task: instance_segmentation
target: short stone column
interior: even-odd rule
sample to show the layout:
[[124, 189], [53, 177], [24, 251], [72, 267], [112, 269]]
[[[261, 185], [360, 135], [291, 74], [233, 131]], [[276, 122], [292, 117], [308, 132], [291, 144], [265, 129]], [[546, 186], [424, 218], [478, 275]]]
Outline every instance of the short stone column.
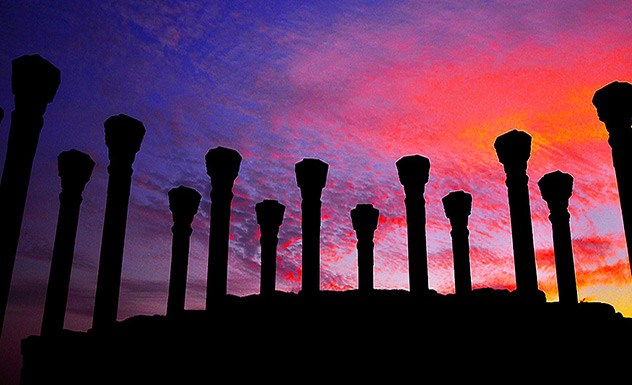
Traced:
[[295, 172], [298, 186], [301, 191], [302, 227], [302, 292], [308, 295], [314, 294], [320, 292], [320, 241], [321, 219], [321, 198], [322, 190], [326, 184], [328, 168], [328, 164], [318, 159], [311, 158], [307, 158], [295, 164]]
[[42, 336], [59, 334], [63, 329], [67, 303], [80, 209], [83, 191], [91, 176], [95, 163], [88, 154], [72, 149], [58, 154], [58, 172], [61, 179], [61, 186], [62, 190], [59, 196], [60, 204], [46, 297], [41, 332]]
[[169, 204], [169, 208], [172, 213], [173, 225], [171, 229], [172, 233], [172, 250], [170, 274], [167, 308], [167, 316], [176, 316], [184, 313], [185, 305], [187, 274], [190, 244], [190, 237], [192, 233], [192, 223], [195, 215], [198, 211], [201, 198], [201, 194], [192, 188], [184, 186], [179, 186], [168, 191]]
[[496, 138], [494, 145], [500, 163], [503, 164], [506, 175], [506, 183], [508, 194], [513, 248], [517, 291], [522, 295], [535, 298], [539, 294], [531, 214], [527, 170], [527, 162], [530, 156], [532, 138], [528, 133], [514, 129]]
[[454, 191], [442, 198], [445, 214], [449, 220], [452, 228], [451, 233], [454, 265], [455, 293], [458, 296], [468, 295], [472, 290], [469, 248], [469, 241], [468, 218], [471, 213], [472, 195], [463, 191]]
[[396, 163], [400, 183], [404, 186], [407, 230], [409, 273], [409, 284], [411, 293], [425, 293], [429, 291], [426, 230], [425, 185], [429, 179], [430, 164], [429, 159], [420, 155], [411, 155], [400, 158]]
[[60, 70], [39, 55], [25, 55], [12, 60], [12, 92], [14, 96], [14, 108], [12, 112], [4, 166], [0, 186], [0, 246], [0, 335], [1, 335], [9, 295], [23, 217], [33, 163], [44, 121], [43, 117], [47, 107], [56, 95], [60, 82]]
[[109, 165], [107, 169], [109, 174], [100, 257], [94, 308], [93, 329], [100, 332], [108, 332], [116, 322], [117, 317], [127, 219], [133, 169], [132, 165], [139, 150], [145, 133], [145, 128], [142, 122], [126, 115], [120, 114], [109, 117], [104, 123], [105, 131], [105, 141], [108, 148]]
[[276, 269], [278, 238], [279, 229], [283, 221], [285, 206], [275, 200], [263, 200], [255, 205], [256, 216], [260, 231], [261, 261], [260, 295], [269, 295], [274, 293], [276, 289]]
[[358, 290], [362, 293], [370, 293], [374, 288], [374, 233], [377, 227], [379, 218], [379, 210], [375, 208], [370, 204], [358, 204], [351, 212], [352, 223], [357, 239], [358, 263]]
[[570, 214], [568, 210], [569, 200], [572, 194], [573, 182], [573, 178], [570, 174], [564, 173], [558, 170], [543, 176], [538, 183], [543, 199], [547, 202], [550, 212], [549, 218], [552, 225], [552, 229], [553, 241], [559, 297], [559, 302], [565, 304], [577, 304], [578, 300], [570, 226]]
[[599, 120], [604, 123], [609, 135], [608, 142], [612, 150], [612, 159], [616, 177], [628, 254], [632, 270], [632, 84], [625, 82], [614, 81], [596, 91], [591, 101], [597, 110]]
[[211, 197], [209, 243], [208, 270], [206, 309], [211, 309], [213, 301], [223, 299], [227, 293], [227, 283], [229, 240], [231, 209], [234, 182], [238, 175], [242, 159], [241, 155], [235, 150], [219, 146], [208, 151], [205, 157], [207, 172], [211, 179]]

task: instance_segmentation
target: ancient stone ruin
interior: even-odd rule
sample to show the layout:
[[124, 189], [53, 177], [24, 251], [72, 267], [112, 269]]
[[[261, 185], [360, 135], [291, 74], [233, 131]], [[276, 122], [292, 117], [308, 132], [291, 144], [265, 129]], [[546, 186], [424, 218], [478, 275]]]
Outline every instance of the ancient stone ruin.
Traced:
[[[366, 378], [377, 353], [382, 363], [397, 364], [392, 356], [381, 354], [412, 346], [430, 347], [447, 355], [477, 344], [483, 350], [509, 338], [521, 355], [540, 338], [563, 349], [565, 338], [575, 337], [578, 328], [595, 334], [595, 339], [609, 349], [608, 341], [632, 342], [632, 324], [607, 304], [578, 302], [570, 228], [569, 199], [572, 194], [573, 177], [558, 170], [545, 175], [537, 184], [549, 208], [560, 302], [548, 302], [538, 287], [528, 185], [527, 163], [531, 153], [531, 135], [513, 129], [498, 137], [493, 145], [506, 174], [517, 290], [472, 289], [468, 222], [475, 193], [451, 191], [441, 201], [450, 223], [454, 262], [455, 294], [441, 295], [429, 289], [424, 188], [429, 179], [430, 160], [418, 154], [407, 155], [394, 162], [405, 197], [410, 290], [376, 290], [373, 285], [374, 235], [378, 231], [379, 208], [360, 202], [350, 213], [357, 240], [358, 290], [335, 292], [320, 290], [321, 193], [326, 186], [329, 165], [320, 159], [307, 158], [295, 164], [296, 182], [302, 198], [302, 288], [297, 294], [278, 291], [275, 285], [278, 237], [286, 207], [274, 199], [261, 200], [253, 209], [260, 230], [261, 268], [260, 294], [240, 298], [226, 294], [232, 190], [243, 159], [237, 150], [221, 147], [210, 149], [204, 158], [211, 183], [211, 199], [206, 310], [185, 310], [186, 276], [192, 220], [198, 212], [201, 194], [185, 185], [172, 188], [167, 197], [173, 220], [170, 281], [166, 314], [116, 321], [128, 208], [135, 156], [146, 132], [142, 122], [123, 114], [110, 116], [104, 123], [109, 177], [92, 329], [82, 333], [63, 328], [82, 193], [95, 165], [89, 155], [72, 149], [59, 154], [58, 163], [62, 189], [41, 334], [23, 339], [22, 385], [50, 383], [91, 383], [95, 379], [114, 384], [123, 372], [127, 378], [147, 382], [169, 379], [200, 378], [212, 381], [215, 373], [237, 372], [242, 379], [258, 380], [274, 378], [277, 359], [305, 375], [318, 370], [321, 362], [307, 356], [332, 344], [345, 344], [345, 350], [359, 360], [351, 366]], [[0, 293], [0, 326], [4, 316], [32, 163], [47, 104], [54, 99], [61, 73], [46, 60], [34, 54], [14, 59], [12, 76], [15, 105], [1, 186]], [[632, 85], [615, 81], [595, 93], [593, 102], [609, 133], [629, 251], [632, 222], [632, 163], [627, 149], [632, 145]], [[257, 357], [246, 370], [235, 358], [254, 348]], [[507, 362], [518, 367], [532, 362], [518, 359]], [[442, 334], [442, 344], [432, 338]]]

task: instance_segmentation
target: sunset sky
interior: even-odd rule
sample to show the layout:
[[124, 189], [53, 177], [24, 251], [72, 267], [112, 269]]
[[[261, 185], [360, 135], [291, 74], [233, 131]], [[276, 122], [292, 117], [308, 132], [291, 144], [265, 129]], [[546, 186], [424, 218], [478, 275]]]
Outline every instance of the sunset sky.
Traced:
[[65, 328], [84, 331], [91, 327], [108, 176], [103, 122], [112, 115], [126, 114], [143, 122], [147, 130], [134, 164], [118, 319], [140, 314], [165, 314], [171, 249], [171, 218], [167, 190], [182, 185], [195, 188], [204, 196], [192, 227], [186, 308], [203, 309], [207, 274], [210, 186], [203, 155], [219, 145], [235, 149], [244, 157], [234, 189], [227, 292], [241, 296], [259, 292], [260, 252], [254, 205], [264, 199], [276, 199], [287, 207], [279, 235], [277, 290], [300, 291], [301, 275], [300, 191], [296, 185], [293, 165], [304, 158], [318, 158], [330, 164], [327, 184], [322, 194], [321, 290], [344, 290], [357, 288], [357, 251], [349, 211], [359, 203], [371, 203], [381, 211], [375, 238], [375, 288], [409, 289], [404, 196], [394, 163], [404, 155], [419, 154], [429, 158], [431, 166], [426, 198], [430, 288], [442, 294], [455, 292], [450, 227], [440, 199], [455, 189], [472, 193], [470, 228], [472, 286], [514, 290], [515, 282], [505, 174], [492, 145], [496, 137], [514, 128], [533, 136], [528, 171], [539, 286], [550, 302], [558, 299], [549, 212], [536, 183], [545, 174], [559, 169], [574, 176], [574, 190], [570, 202], [572, 240], [579, 299], [611, 303], [622, 314], [632, 317], [632, 284], [608, 135], [591, 102], [594, 91], [615, 80], [632, 82], [632, 4], [628, 1], [524, 1], [509, 6], [503, 1], [408, 1], [123, 2], [85, 1], [4, 1], [0, 11], [0, 105], [6, 113], [0, 125], [0, 166], [4, 165], [13, 99], [11, 92], [11, 60], [26, 54], [40, 54], [62, 71], [59, 91], [47, 110], [35, 160], [0, 349], [0, 374], [14, 379], [21, 362], [19, 340], [40, 330], [59, 205], [58, 153], [72, 148], [89, 153], [97, 165], [83, 195]]

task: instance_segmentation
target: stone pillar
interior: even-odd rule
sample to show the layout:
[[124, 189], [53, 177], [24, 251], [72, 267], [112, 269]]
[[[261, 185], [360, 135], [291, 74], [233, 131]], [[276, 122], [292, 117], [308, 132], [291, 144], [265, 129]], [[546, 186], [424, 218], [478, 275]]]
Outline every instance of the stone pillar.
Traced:
[[107, 331], [116, 323], [117, 316], [127, 217], [133, 170], [132, 165], [139, 150], [145, 133], [145, 128], [142, 122], [123, 114], [119, 114], [108, 118], [104, 123], [105, 131], [105, 141], [108, 148], [109, 165], [107, 169], [109, 174], [100, 256], [95, 299], [93, 322], [93, 330]]
[[263, 200], [255, 205], [257, 221], [260, 227], [261, 263], [260, 294], [265, 295], [273, 294], [276, 289], [275, 285], [276, 279], [276, 266], [278, 239], [278, 235], [279, 229], [282, 223], [285, 210], [285, 206], [274, 200]]
[[530, 156], [532, 138], [528, 133], [514, 129], [496, 138], [494, 145], [500, 163], [503, 164], [506, 175], [506, 183], [508, 194], [516, 279], [517, 292], [528, 297], [539, 295], [531, 214], [527, 170], [527, 162]]
[[298, 186], [301, 191], [302, 203], [301, 201], [302, 217], [302, 292], [308, 295], [314, 294], [320, 292], [320, 237], [321, 215], [321, 199], [322, 189], [325, 188], [328, 169], [328, 164], [318, 159], [310, 158], [306, 158], [295, 164], [295, 172]]
[[472, 195], [463, 191], [454, 191], [443, 197], [442, 201], [446, 217], [449, 219], [452, 228], [451, 233], [454, 265], [455, 293], [458, 296], [468, 295], [472, 290], [469, 248], [469, 241], [468, 218], [471, 213]]
[[49, 62], [38, 55], [25, 55], [12, 60], [12, 92], [14, 96], [14, 109], [11, 114], [11, 120], [4, 166], [0, 187], [0, 257], [0, 336], [2, 328], [10, 290], [12, 276], [16, 255], [33, 162], [44, 121], [43, 116], [49, 103], [54, 99], [60, 83], [60, 71]]
[[613, 163], [616, 177], [628, 254], [632, 270], [632, 83], [614, 81], [596, 91], [591, 101], [597, 110], [599, 120], [604, 123], [609, 135], [608, 143], [611, 147]]
[[62, 190], [59, 196], [60, 204], [54, 245], [42, 324], [41, 335], [57, 335], [63, 330], [73, 259], [81, 203], [83, 199], [82, 193], [91, 176], [95, 163], [89, 155], [73, 149], [59, 154], [58, 159], [58, 170], [61, 181]]
[[559, 170], [545, 175], [540, 179], [538, 183], [543, 199], [547, 202], [550, 212], [549, 218], [552, 225], [553, 242], [556, 268], [556, 272], [559, 296], [559, 302], [566, 304], [577, 304], [578, 300], [570, 226], [570, 214], [568, 211], [569, 200], [572, 194], [573, 182], [573, 177], [569, 174], [563, 173]]
[[185, 306], [188, 261], [190, 244], [190, 237], [192, 233], [192, 229], [191, 225], [195, 215], [198, 211], [201, 198], [201, 194], [194, 189], [184, 186], [179, 186], [168, 191], [169, 203], [169, 208], [172, 213], [173, 225], [171, 229], [172, 233], [172, 252], [169, 287], [167, 307], [167, 316], [172, 316], [182, 314], [184, 310]]
[[205, 157], [207, 172], [211, 179], [211, 195], [208, 270], [206, 309], [210, 309], [214, 300], [223, 299], [227, 293], [227, 278], [230, 224], [231, 204], [233, 196], [232, 189], [240, 168], [242, 157], [236, 150], [223, 147], [217, 147], [208, 151]]
[[427, 293], [429, 289], [427, 253], [425, 199], [424, 197], [425, 185], [428, 181], [429, 177], [430, 164], [429, 159], [420, 155], [412, 155], [403, 157], [396, 162], [400, 183], [404, 186], [405, 198], [409, 268], [409, 284], [411, 293]]
[[377, 227], [379, 218], [379, 210], [375, 208], [370, 204], [358, 204], [351, 212], [352, 224], [357, 237], [358, 263], [358, 290], [362, 293], [370, 293], [374, 288], [374, 276], [373, 272], [374, 268], [374, 233]]

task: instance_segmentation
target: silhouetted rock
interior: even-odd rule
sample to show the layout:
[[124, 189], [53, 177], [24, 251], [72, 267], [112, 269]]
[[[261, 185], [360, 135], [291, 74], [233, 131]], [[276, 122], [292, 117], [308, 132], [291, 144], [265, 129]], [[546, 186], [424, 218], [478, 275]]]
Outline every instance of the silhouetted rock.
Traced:
[[133, 170], [132, 165], [139, 150], [146, 130], [142, 122], [138, 120], [123, 114], [110, 116], [104, 123], [105, 133], [105, 142], [108, 149], [108, 157], [110, 162], [107, 168], [109, 175], [105, 212], [94, 308], [93, 329], [106, 332], [113, 326], [117, 319], [120, 286], [127, 218]]
[[320, 289], [320, 238], [321, 216], [321, 198], [322, 190], [326, 184], [328, 168], [328, 164], [318, 159], [306, 158], [295, 164], [295, 173], [298, 187], [300, 188], [302, 200], [301, 204], [302, 218], [301, 226], [302, 232], [302, 291], [307, 294], [316, 294]]
[[596, 91], [592, 99], [592, 103], [596, 107], [599, 120], [604, 123], [609, 134], [608, 142], [612, 149], [612, 158], [616, 176], [627, 248], [628, 258], [632, 258], [632, 84], [625, 82], [614, 81]]
[[374, 233], [377, 227], [379, 218], [379, 210], [375, 208], [370, 204], [358, 204], [355, 208], [351, 210], [352, 225], [356, 234], [357, 240], [358, 264], [358, 290], [363, 293], [369, 292], [374, 289], [374, 276], [373, 272], [374, 266]]
[[[134, 381], [183, 384], [208, 383], [231, 375], [244, 382], [274, 381], [283, 378], [294, 380], [309, 373], [321, 373], [352, 378], [358, 381], [375, 379], [376, 374], [396, 373], [405, 377], [415, 375], [424, 377], [447, 365], [461, 367], [477, 364], [490, 371], [501, 370], [537, 371], [543, 363], [540, 351], [549, 349], [554, 356], [581, 362], [590, 351], [576, 348], [576, 344], [602, 352], [632, 343], [631, 320], [623, 317], [609, 305], [601, 303], [580, 303], [572, 309], [543, 301], [529, 301], [506, 290], [483, 289], [472, 291], [469, 296], [440, 295], [430, 290], [425, 297], [402, 290], [374, 290], [367, 294], [356, 291], [321, 291], [317, 296], [279, 292], [269, 296], [254, 295], [242, 297], [229, 295], [211, 311], [189, 310], [176, 317], [152, 316], [136, 316], [117, 323], [108, 339], [90, 331], [82, 333], [69, 332], [57, 339], [32, 336], [23, 341], [22, 350], [24, 358], [23, 385], [50, 383], [85, 383], [86, 378], [95, 378], [107, 383], [117, 383], [123, 378], [130, 383]], [[546, 368], [548, 374], [565, 373], [554, 365]]]
[[425, 200], [424, 194], [425, 186], [429, 179], [430, 164], [429, 159], [420, 155], [411, 155], [400, 158], [396, 163], [399, 179], [404, 188], [406, 213], [407, 232], [409, 283], [411, 292], [423, 295], [429, 288], [427, 253]]
[[236, 150], [219, 146], [208, 151], [205, 157], [207, 173], [211, 179], [211, 197], [208, 262], [206, 307], [211, 308], [214, 301], [221, 300], [226, 295], [227, 289], [228, 260], [231, 205], [233, 197], [232, 189], [240, 168], [242, 157]]
[[172, 251], [167, 309], [167, 315], [172, 316], [183, 312], [185, 305], [188, 259], [189, 258], [190, 238], [192, 231], [191, 225], [195, 215], [198, 211], [201, 198], [201, 194], [192, 188], [184, 186], [179, 186], [168, 191], [169, 204], [169, 208], [172, 213], [173, 222], [172, 231]]
[[260, 230], [261, 262], [260, 295], [268, 295], [275, 292], [276, 288], [276, 266], [278, 239], [278, 235], [279, 229], [282, 223], [285, 210], [285, 206], [274, 200], [263, 200], [255, 205], [256, 215]]
[[56, 232], [45, 304], [41, 332], [42, 336], [57, 334], [61, 332], [63, 328], [69, 288], [79, 216], [80, 206], [83, 199], [82, 193], [91, 176], [95, 163], [88, 154], [72, 149], [58, 154], [58, 170], [61, 181], [62, 190], [59, 196], [60, 204]]
[[575, 275], [574, 261], [570, 225], [570, 214], [568, 211], [569, 200], [572, 194], [573, 182], [573, 177], [569, 174], [563, 173], [559, 170], [544, 175], [538, 183], [543, 199], [547, 202], [550, 212], [549, 218], [552, 225], [553, 241], [555, 260], [556, 273], [560, 303], [567, 304], [576, 304], [578, 299]]
[[442, 198], [445, 214], [449, 220], [452, 228], [451, 233], [454, 264], [455, 294], [460, 295], [468, 295], [472, 289], [470, 264], [468, 218], [471, 213], [472, 195], [463, 191], [453, 191]]
[[508, 192], [513, 250], [514, 254], [515, 274], [517, 290], [526, 296], [539, 296], [536, 264], [529, 194], [527, 170], [527, 162], [530, 156], [532, 138], [528, 133], [513, 129], [496, 138], [494, 145], [499, 161], [504, 167]]
[[48, 104], [52, 102], [60, 83], [60, 70], [39, 55], [25, 55], [12, 60], [12, 92], [14, 96], [14, 109], [11, 114], [11, 121], [4, 166], [0, 187], [0, 258], [0, 335], [1, 335], [7, 305], [22, 222], [33, 162], [44, 121], [43, 117]]

